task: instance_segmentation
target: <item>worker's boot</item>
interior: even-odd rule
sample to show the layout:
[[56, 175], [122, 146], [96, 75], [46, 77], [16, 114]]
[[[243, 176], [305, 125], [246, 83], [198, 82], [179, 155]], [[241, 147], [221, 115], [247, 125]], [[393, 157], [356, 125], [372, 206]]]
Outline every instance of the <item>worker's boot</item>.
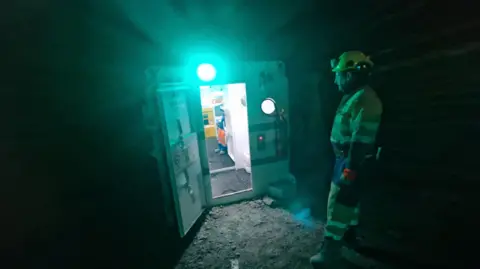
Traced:
[[343, 245], [343, 241], [339, 240], [335, 240], [332, 238], [326, 237], [320, 249], [319, 253], [318, 253], [310, 258], [310, 262], [314, 268], [328, 268], [332, 265], [337, 263], [340, 259], [341, 255], [341, 249]]
[[226, 151], [224, 150], [219, 149], [215, 149], [215, 151], [214, 152], [221, 155], [225, 155], [226, 153]]
[[360, 243], [361, 239], [357, 234], [357, 228], [356, 226], [352, 226], [348, 228], [343, 237], [344, 244], [348, 247], [354, 249], [358, 247]]

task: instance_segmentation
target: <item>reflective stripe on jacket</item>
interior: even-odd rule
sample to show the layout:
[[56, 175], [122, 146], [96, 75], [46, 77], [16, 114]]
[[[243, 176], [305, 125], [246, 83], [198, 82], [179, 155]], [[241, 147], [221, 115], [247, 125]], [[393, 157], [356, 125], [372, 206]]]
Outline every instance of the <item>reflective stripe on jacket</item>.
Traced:
[[345, 157], [347, 157], [346, 168], [357, 170], [368, 154], [374, 154], [376, 137], [380, 123], [383, 107], [381, 102], [377, 95], [370, 87], [366, 86], [351, 94], [344, 96], [337, 110], [331, 134], [331, 141], [336, 151], [342, 151], [346, 148]]

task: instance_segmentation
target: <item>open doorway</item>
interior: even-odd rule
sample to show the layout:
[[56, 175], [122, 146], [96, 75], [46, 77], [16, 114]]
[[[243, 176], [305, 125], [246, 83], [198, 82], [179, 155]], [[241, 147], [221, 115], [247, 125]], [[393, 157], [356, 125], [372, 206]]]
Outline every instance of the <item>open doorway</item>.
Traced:
[[251, 164], [250, 155], [250, 147], [248, 121], [246, 87], [245, 83], [235, 83], [237, 84], [215, 85], [210, 85], [200, 86], [203, 119], [205, 135], [205, 140], [209, 164], [212, 193], [213, 199], [252, 190]]

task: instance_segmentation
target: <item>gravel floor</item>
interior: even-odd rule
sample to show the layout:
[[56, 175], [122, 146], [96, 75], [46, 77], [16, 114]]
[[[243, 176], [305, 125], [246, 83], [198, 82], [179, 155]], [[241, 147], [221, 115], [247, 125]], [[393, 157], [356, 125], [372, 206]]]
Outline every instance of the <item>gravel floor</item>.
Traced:
[[293, 215], [282, 209], [275, 209], [265, 205], [260, 199], [222, 207], [213, 208], [207, 217], [205, 222], [189, 247], [184, 254], [176, 268], [181, 269], [201, 268], [210, 269], [222, 268], [237, 269], [249, 269], [258, 268], [273, 269], [277, 268], [294, 269], [311, 268], [308, 261], [309, 257], [314, 254], [322, 237], [322, 228], [320, 223], [312, 221], [305, 210]]

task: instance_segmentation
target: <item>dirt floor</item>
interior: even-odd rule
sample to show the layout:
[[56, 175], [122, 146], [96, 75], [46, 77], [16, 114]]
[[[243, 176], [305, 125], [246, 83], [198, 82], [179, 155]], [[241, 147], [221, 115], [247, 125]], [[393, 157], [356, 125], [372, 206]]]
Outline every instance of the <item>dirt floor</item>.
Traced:
[[320, 223], [313, 221], [309, 218], [307, 210], [299, 210], [296, 214], [292, 214], [282, 209], [269, 207], [261, 199], [228, 206], [213, 208], [207, 217], [205, 222], [189, 247], [185, 252], [176, 268], [181, 269], [214, 269], [218, 268], [239, 269], [251, 269], [258, 268], [273, 269], [277, 268], [288, 269], [312, 268], [309, 264], [309, 257], [315, 253], [322, 237], [322, 227]]

